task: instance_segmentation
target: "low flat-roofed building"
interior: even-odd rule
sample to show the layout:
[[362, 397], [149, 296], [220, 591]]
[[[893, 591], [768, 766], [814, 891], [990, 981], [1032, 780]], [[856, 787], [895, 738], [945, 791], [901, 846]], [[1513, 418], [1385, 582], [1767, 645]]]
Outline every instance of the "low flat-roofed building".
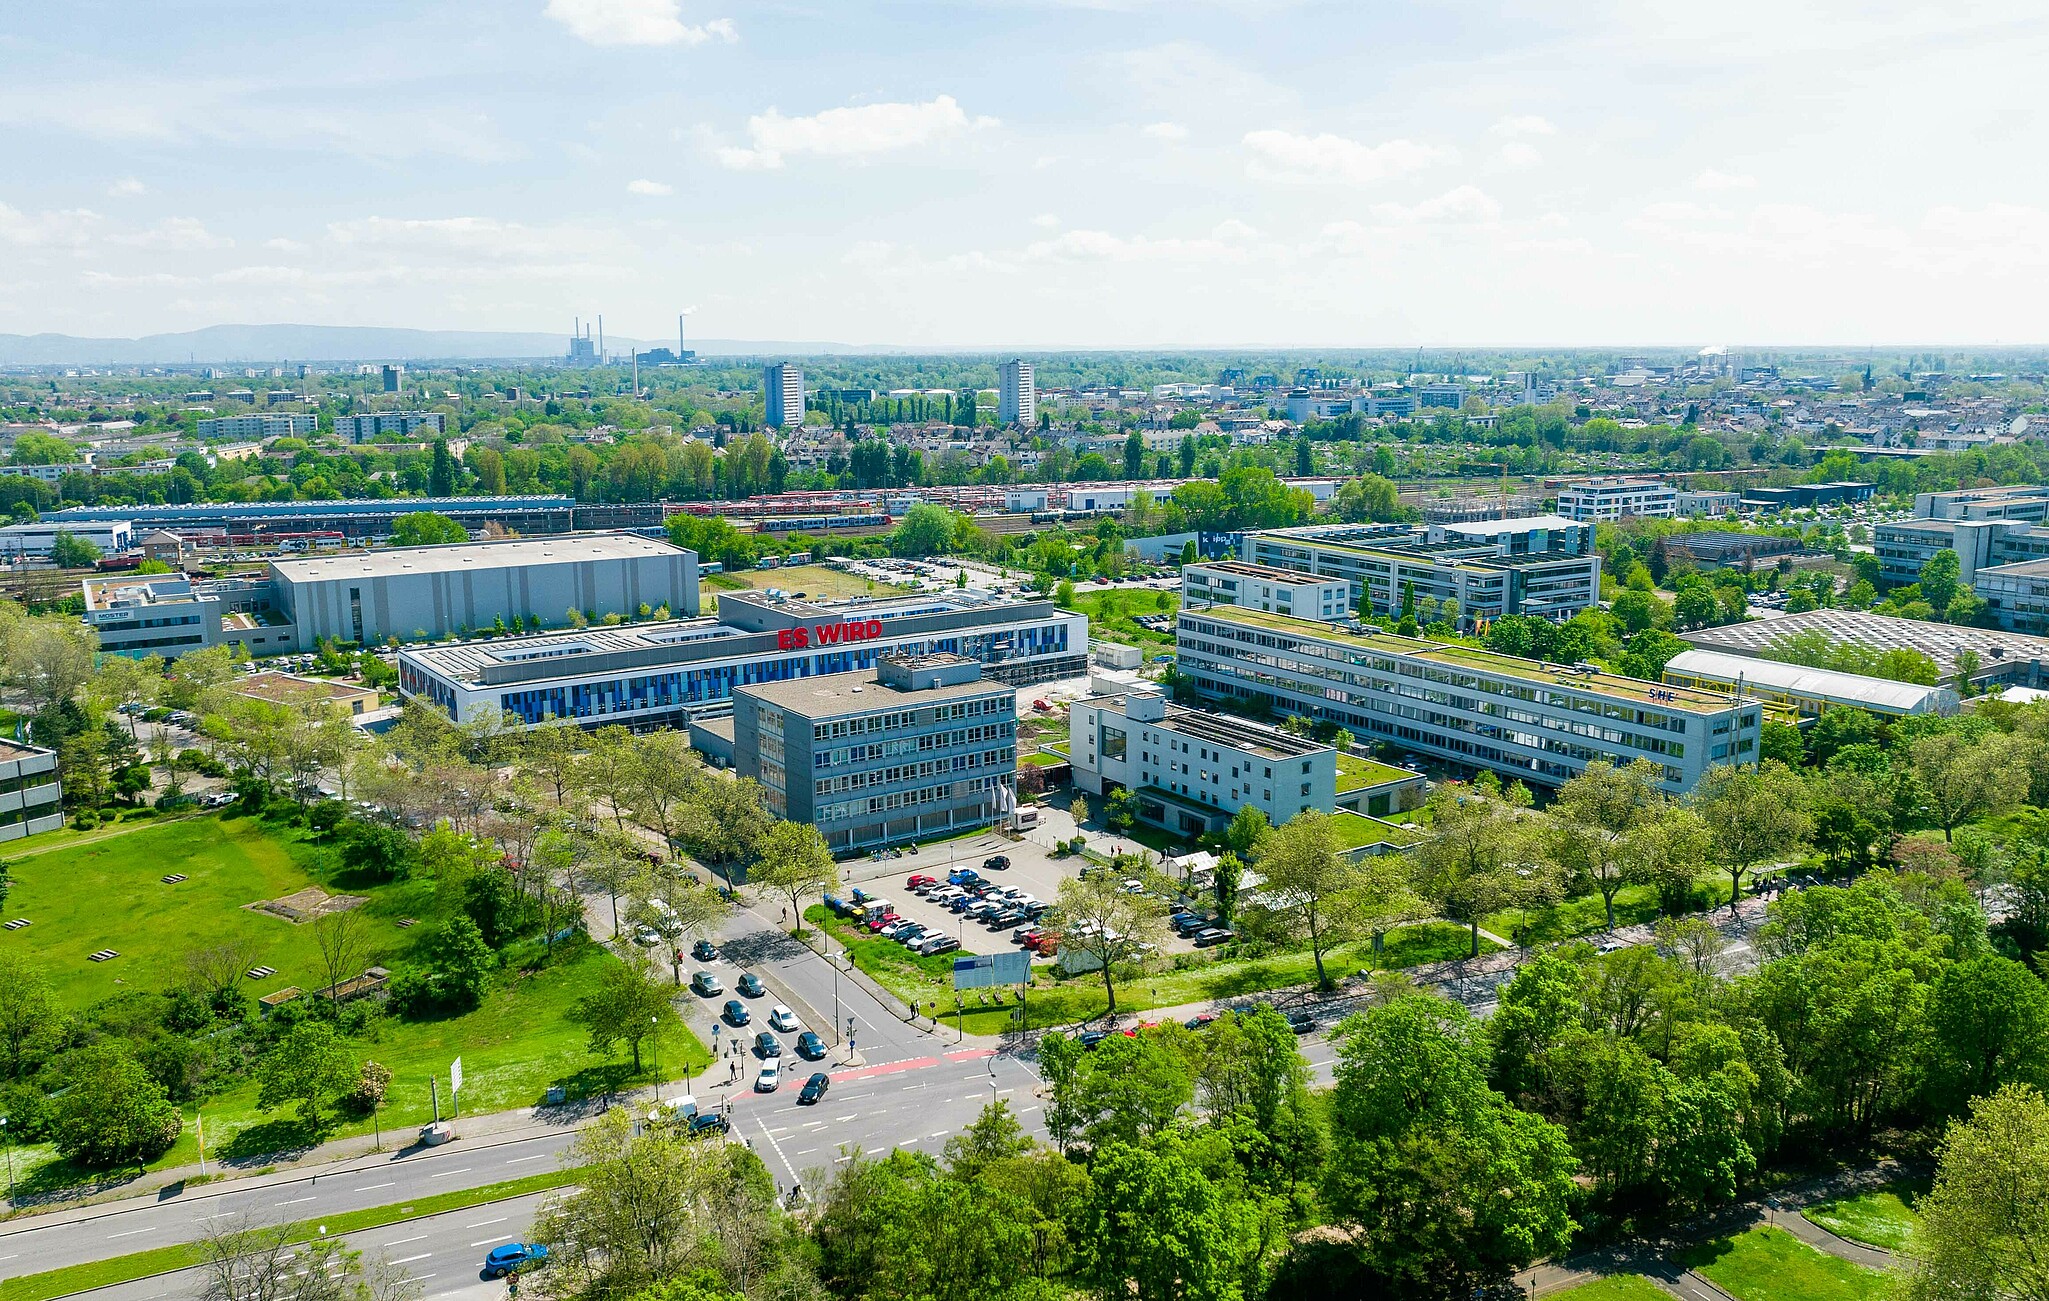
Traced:
[[1326, 577], [1240, 561], [1202, 561], [1182, 566], [1183, 603], [1190, 606], [1231, 605], [1324, 620], [1342, 620], [1351, 616], [1350, 583], [1342, 577]]
[[1597, 761], [1624, 764], [1641, 757], [1659, 766], [1667, 792], [1689, 792], [1711, 765], [1755, 762], [1764, 705], [1757, 699], [1624, 677], [1587, 665], [1557, 665], [1380, 632], [1351, 632], [1337, 626], [1221, 606], [1205, 611], [1181, 610], [1177, 624], [1177, 671], [1205, 696], [1265, 705], [1280, 713], [1333, 722], [1365, 739], [1547, 786], [1558, 786]]
[[278, 704], [313, 706], [328, 704], [340, 706], [353, 716], [360, 716], [378, 707], [379, 695], [375, 689], [357, 684], [305, 677], [279, 672], [267, 671], [249, 675], [231, 683], [229, 688], [233, 693]]
[[1671, 485], [1655, 479], [1629, 478], [1601, 478], [1570, 484], [1560, 489], [1557, 498], [1558, 513], [1575, 522], [1612, 522], [1628, 517], [1670, 518], [1676, 511], [1677, 492]]
[[1974, 657], [1969, 679], [1974, 683], [1996, 683], [2029, 686], [2049, 685], [2049, 638], [2018, 633], [1838, 609], [1818, 610], [1682, 633], [1683, 639], [1700, 648], [1760, 657], [1775, 643], [1796, 635], [1818, 633], [1830, 639], [1878, 650], [1909, 649], [1930, 657], [1943, 679], [1953, 680], [1959, 669], [1958, 656], [1966, 652]]
[[63, 827], [62, 792], [55, 751], [13, 741], [0, 741], [0, 843]]
[[1662, 540], [1668, 557], [1684, 556], [1700, 568], [1750, 567], [1762, 562], [1775, 562], [1779, 557], [1799, 555], [1805, 548], [1799, 538], [1715, 530], [1668, 534]]
[[1745, 694], [1782, 705], [1796, 712], [1801, 722], [1811, 721], [1830, 708], [1859, 708], [1878, 715], [1892, 717], [1926, 714], [1947, 716], [1956, 713], [1961, 703], [1956, 691], [1946, 687], [1921, 685], [1722, 652], [1696, 649], [1677, 654], [1664, 669], [1663, 680], [1674, 685], [1707, 689], [1742, 689]]
[[134, 529], [128, 521], [113, 521], [67, 524], [41, 521], [0, 526], [0, 558], [32, 557], [47, 558], [52, 555], [58, 535], [63, 534], [90, 543], [104, 555], [112, 555], [130, 550], [134, 543]]
[[1677, 515], [1690, 518], [1714, 518], [1736, 513], [1740, 509], [1741, 495], [1734, 491], [1681, 489], [1677, 492], [1675, 506]]
[[1013, 687], [983, 679], [977, 660], [944, 653], [882, 657], [872, 670], [742, 686], [733, 690], [733, 757], [736, 774], [760, 782], [769, 811], [778, 818], [815, 825], [836, 854], [945, 834], [1004, 821], [1016, 808], [1016, 695]]
[[1138, 818], [1178, 833], [1197, 836], [1227, 825], [1242, 807], [1256, 807], [1276, 826], [1305, 811], [1331, 812], [1336, 806], [1336, 749], [1254, 721], [1168, 703], [1158, 690], [1144, 689], [1123, 695], [1077, 701], [1069, 706], [1069, 756], [1076, 788], [1100, 796], [1119, 789], [1130, 790]]

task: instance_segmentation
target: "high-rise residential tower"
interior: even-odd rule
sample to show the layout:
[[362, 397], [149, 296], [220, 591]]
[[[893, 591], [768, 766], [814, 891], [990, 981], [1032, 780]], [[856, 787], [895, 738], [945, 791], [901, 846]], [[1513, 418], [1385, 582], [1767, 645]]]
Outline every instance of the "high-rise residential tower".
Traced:
[[999, 424], [1006, 426], [1029, 426], [1036, 421], [1036, 393], [1033, 365], [1020, 359], [1012, 359], [1001, 364], [999, 368]]
[[765, 393], [765, 424], [779, 427], [796, 427], [802, 424], [805, 408], [805, 395], [802, 370], [796, 366], [788, 363], [773, 363], [762, 368]]

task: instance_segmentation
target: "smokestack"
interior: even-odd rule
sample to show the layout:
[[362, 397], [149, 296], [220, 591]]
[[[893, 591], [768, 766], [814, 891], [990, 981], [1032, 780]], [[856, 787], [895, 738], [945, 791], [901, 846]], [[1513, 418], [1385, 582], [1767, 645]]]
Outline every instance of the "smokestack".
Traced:
[[679, 312], [678, 321], [678, 337], [679, 341], [678, 354], [678, 361], [680, 362], [686, 349], [685, 340], [685, 315]]
[[605, 357], [603, 339], [603, 319], [601, 313], [597, 319], [597, 356], [599, 363], [603, 364]]
[[632, 357], [632, 375], [633, 395], [637, 401], [639, 397], [638, 370], [638, 350], [630, 349]]

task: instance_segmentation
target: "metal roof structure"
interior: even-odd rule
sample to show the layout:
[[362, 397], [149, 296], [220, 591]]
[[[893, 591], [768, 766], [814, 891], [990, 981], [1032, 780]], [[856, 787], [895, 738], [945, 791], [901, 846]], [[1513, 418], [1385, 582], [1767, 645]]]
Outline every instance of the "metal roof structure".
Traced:
[[1673, 675], [1744, 685], [1762, 692], [1777, 692], [1890, 714], [1952, 714], [1959, 704], [1955, 691], [1939, 686], [1927, 686], [1716, 651], [1690, 650], [1675, 656], [1664, 669], [1669, 681]]

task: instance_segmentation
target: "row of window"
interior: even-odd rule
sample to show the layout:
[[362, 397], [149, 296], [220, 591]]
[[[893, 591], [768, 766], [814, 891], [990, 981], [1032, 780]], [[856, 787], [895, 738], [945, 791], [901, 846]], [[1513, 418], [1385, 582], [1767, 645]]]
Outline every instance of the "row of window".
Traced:
[[1007, 711], [1015, 712], [1014, 697], [1007, 693], [1000, 697], [969, 700], [927, 709], [902, 710], [814, 724], [814, 740], [831, 740], [877, 732], [892, 732]]
[[1000, 774], [954, 781], [820, 806], [816, 811], [816, 821], [820, 823], [834, 822], [900, 809], [953, 800], [964, 800], [987, 792], [1004, 783]]
[[949, 773], [958, 773], [991, 766], [1015, 767], [1015, 750], [1008, 747], [960, 754], [940, 759], [818, 779], [815, 784], [815, 797], [821, 797], [911, 781]]

